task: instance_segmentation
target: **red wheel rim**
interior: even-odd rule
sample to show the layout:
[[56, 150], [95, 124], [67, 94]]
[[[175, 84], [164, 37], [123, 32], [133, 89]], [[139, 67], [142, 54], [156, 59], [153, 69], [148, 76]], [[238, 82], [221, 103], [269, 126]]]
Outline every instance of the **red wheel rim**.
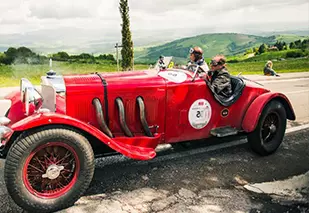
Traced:
[[33, 194], [39, 197], [44, 198], [56, 198], [61, 196], [70, 190], [76, 182], [78, 175], [80, 171], [80, 163], [76, 151], [70, 146], [64, 143], [60, 142], [56, 142], [52, 143], [48, 143], [40, 146], [33, 151], [26, 160], [23, 169], [23, 181], [28, 191]]

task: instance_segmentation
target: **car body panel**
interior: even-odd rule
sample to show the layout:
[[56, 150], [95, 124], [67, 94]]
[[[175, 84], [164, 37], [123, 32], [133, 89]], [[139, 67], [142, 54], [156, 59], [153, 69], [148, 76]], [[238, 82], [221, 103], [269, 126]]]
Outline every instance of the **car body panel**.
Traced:
[[124, 140], [124, 138], [120, 138], [114, 139], [108, 137], [98, 129], [90, 125], [79, 120], [73, 118], [69, 116], [55, 113], [41, 113], [37, 114], [34, 114], [22, 120], [11, 125], [10, 128], [14, 131], [20, 132], [31, 129], [51, 125], [61, 125], [66, 126], [73, 127], [79, 130], [82, 130], [92, 135], [116, 151], [121, 153], [126, 156], [136, 159], [141, 160], [148, 160], [155, 157], [155, 153], [154, 148], [158, 143], [160, 139], [161, 135], [159, 133], [152, 138], [146, 137], [137, 137], [133, 139], [129, 140]]
[[[12, 102], [11, 110], [8, 116], [12, 121], [10, 127], [15, 131], [19, 132], [38, 127], [55, 124], [71, 126], [86, 132], [95, 137], [108, 146], [118, 152], [132, 158], [144, 160], [153, 158], [155, 154], [155, 149], [158, 144], [204, 139], [212, 137], [211, 132], [215, 128], [231, 127], [240, 132], [249, 132], [253, 131], [258, 121], [260, 113], [267, 102], [274, 98], [281, 98], [289, 112], [288, 118], [295, 119], [295, 115], [289, 101], [284, 95], [277, 93], [272, 93], [261, 85], [249, 80], [244, 80], [245, 86], [236, 102], [227, 107], [220, 104], [213, 95], [202, 76], [193, 79], [192, 72], [185, 70], [170, 69], [158, 72], [157, 70], [141, 71], [128, 71], [130, 72], [75, 75], [63, 76], [63, 92], [56, 95], [55, 101], [56, 108], [55, 112], [37, 112], [27, 117], [23, 114], [20, 92], [13, 93], [8, 97]], [[101, 104], [105, 122], [112, 133], [113, 137], [108, 137], [100, 127], [93, 102], [94, 99], [99, 99]], [[146, 136], [141, 120], [139, 108], [137, 101], [137, 97], [142, 97], [145, 107], [145, 119], [153, 137]], [[123, 102], [126, 124], [133, 137], [127, 137], [121, 126], [119, 110], [116, 101], [118, 97]]]
[[287, 114], [287, 118], [290, 120], [295, 120], [296, 118], [294, 111], [290, 102], [286, 96], [280, 93], [270, 92], [261, 95], [254, 100], [254, 101], [250, 106], [246, 113], [246, 114], [242, 123], [242, 127], [246, 132], [250, 132], [254, 130], [258, 122], [260, 116], [266, 104], [270, 102], [272, 100], [277, 100], [281, 102], [284, 106]]

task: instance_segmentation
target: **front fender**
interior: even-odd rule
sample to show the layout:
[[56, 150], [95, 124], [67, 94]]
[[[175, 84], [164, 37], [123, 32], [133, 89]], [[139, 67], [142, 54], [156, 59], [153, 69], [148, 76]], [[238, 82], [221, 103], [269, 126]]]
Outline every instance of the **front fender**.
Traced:
[[290, 102], [287, 97], [283, 94], [282, 93], [278, 93], [268, 92], [270, 93], [265, 93], [256, 98], [251, 104], [248, 109], [243, 120], [242, 125], [243, 130], [247, 132], [252, 132], [256, 127], [262, 112], [267, 103], [268, 103], [272, 100], [276, 100], [280, 101], [283, 105], [286, 111], [287, 115], [287, 119], [291, 120], [295, 120], [296, 118], [293, 108]]
[[26, 116], [23, 111], [23, 105], [21, 101], [21, 92], [19, 91], [15, 91], [13, 92], [12, 92], [6, 96], [5, 97], [4, 99], [9, 100], [11, 101], [11, 105], [9, 110], [7, 114], [6, 115], [11, 121], [11, 123], [14, 123], [25, 118]]
[[[59, 124], [73, 127], [77, 129], [80, 129], [92, 135], [111, 148], [120, 153], [128, 157], [133, 158], [139, 160], [148, 160], [154, 158], [156, 155], [154, 148], [150, 147], [143, 147], [126, 144], [125, 138], [110, 138], [98, 129], [97, 128], [86, 123], [66, 115], [55, 113], [37, 113], [39, 114], [34, 114], [16, 123], [12, 124], [11, 129], [14, 131], [25, 131], [34, 128], [42, 126]], [[151, 143], [154, 144], [159, 142], [161, 135], [156, 135], [156, 137], [149, 138], [147, 137], [135, 137], [135, 140], [143, 141], [148, 140], [148, 143], [145, 144]]]

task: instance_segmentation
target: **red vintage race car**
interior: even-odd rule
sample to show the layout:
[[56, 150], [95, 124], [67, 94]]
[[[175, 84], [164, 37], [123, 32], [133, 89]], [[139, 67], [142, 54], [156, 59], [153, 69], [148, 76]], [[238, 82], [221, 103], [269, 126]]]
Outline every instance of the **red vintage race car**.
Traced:
[[2, 157], [6, 158], [4, 175], [9, 194], [18, 205], [31, 212], [51, 212], [71, 206], [88, 188], [94, 173], [94, 158], [103, 154], [118, 153], [137, 160], [152, 160], [156, 155], [156, 147], [161, 144], [172, 144], [184, 141], [198, 141], [202, 143], [200, 139], [215, 137], [223, 137], [240, 134], [247, 134], [248, 141], [254, 151], [262, 155], [267, 155], [275, 152], [282, 142], [285, 132], [287, 119], [295, 121], [295, 114], [289, 101], [285, 95], [272, 92], [257, 83], [238, 76], [232, 76], [233, 96], [223, 101], [211, 91], [200, 69], [193, 67], [193, 69], [175, 69], [136, 71], [117, 73], [98, 73], [83, 75], [74, 75], [60, 76], [52, 74], [42, 77], [40, 92], [26, 79], [21, 80], [20, 90], [9, 95], [5, 98], [11, 101], [11, 106], [5, 117], [0, 117], [0, 152]]

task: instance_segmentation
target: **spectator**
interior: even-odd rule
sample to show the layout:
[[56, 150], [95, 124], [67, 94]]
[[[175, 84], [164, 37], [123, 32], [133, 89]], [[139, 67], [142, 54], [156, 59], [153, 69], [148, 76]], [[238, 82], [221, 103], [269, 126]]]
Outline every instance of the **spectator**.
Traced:
[[275, 76], [279, 77], [280, 75], [277, 74], [272, 68], [273, 64], [272, 61], [269, 60], [265, 65], [264, 70], [264, 75], [271, 76]]

